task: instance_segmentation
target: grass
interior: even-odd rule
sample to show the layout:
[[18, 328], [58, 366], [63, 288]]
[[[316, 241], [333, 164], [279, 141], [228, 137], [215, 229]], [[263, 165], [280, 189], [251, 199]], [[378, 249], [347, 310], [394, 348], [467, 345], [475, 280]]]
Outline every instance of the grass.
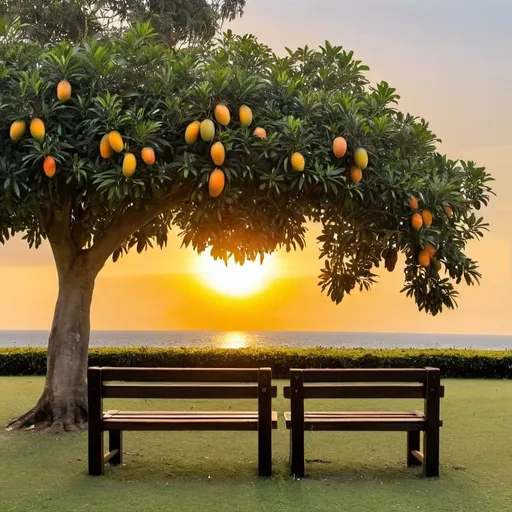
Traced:
[[[288, 476], [288, 432], [283, 429], [282, 413], [278, 432], [274, 432], [274, 478], [259, 480], [256, 476], [256, 433], [203, 433], [195, 432], [173, 433], [125, 433], [125, 465], [115, 468], [107, 467], [105, 476], [97, 478], [87, 476], [86, 434], [51, 436], [28, 432], [0, 432], [0, 508], [2, 512], [58, 511], [144, 512], [169, 511], [185, 512], [316, 511], [385, 512], [392, 511], [489, 512], [510, 510], [512, 499], [512, 445], [510, 441], [512, 418], [512, 381], [480, 380], [445, 380], [446, 396], [442, 403], [442, 413], [441, 478], [437, 480], [420, 479], [420, 469], [405, 467], [405, 433], [306, 433], [306, 458], [322, 461], [307, 463], [309, 478], [296, 481]], [[0, 377], [0, 420], [2, 424], [34, 404], [42, 389], [42, 377]], [[355, 409], [419, 407], [417, 402], [351, 401], [348, 406]], [[212, 410], [226, 408], [251, 409], [251, 402], [194, 401], [193, 407]], [[164, 403], [111, 400], [104, 405], [109, 408], [165, 408]], [[335, 400], [310, 404], [319, 409], [340, 408]], [[280, 391], [273, 408], [281, 413], [288, 407]], [[176, 403], [172, 405], [183, 410], [192, 407], [191, 403]]]

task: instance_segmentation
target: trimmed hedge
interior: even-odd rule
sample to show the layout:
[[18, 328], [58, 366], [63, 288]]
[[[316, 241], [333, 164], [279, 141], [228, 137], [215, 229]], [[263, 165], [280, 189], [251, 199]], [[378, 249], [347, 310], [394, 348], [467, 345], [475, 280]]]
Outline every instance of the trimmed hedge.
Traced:
[[[299, 348], [257, 348], [235, 349], [205, 348], [161, 348], [132, 347], [128, 348], [94, 348], [89, 351], [89, 366], [175, 367], [271, 367], [275, 378], [288, 378], [289, 368], [388, 368], [433, 366], [441, 369], [443, 377], [466, 378], [512, 378], [512, 351], [456, 350], [385, 349], [379, 350], [357, 349]], [[46, 349], [38, 348], [0, 348], [0, 375], [44, 375], [46, 371]]]

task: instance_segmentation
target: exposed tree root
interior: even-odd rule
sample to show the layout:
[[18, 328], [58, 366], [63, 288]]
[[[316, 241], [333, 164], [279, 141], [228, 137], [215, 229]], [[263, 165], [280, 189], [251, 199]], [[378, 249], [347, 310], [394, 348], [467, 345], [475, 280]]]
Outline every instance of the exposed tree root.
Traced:
[[87, 426], [87, 402], [85, 398], [81, 396], [77, 397], [72, 395], [64, 397], [57, 397], [53, 396], [45, 390], [35, 407], [23, 415], [7, 424], [5, 428], [9, 431], [14, 430], [24, 430], [29, 429], [49, 433], [79, 432], [84, 430]]

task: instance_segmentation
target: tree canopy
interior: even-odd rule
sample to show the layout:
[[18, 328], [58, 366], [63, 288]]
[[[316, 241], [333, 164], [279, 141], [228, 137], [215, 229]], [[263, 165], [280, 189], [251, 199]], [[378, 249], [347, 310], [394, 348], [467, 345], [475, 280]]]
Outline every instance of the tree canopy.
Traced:
[[[44, 239], [66, 241], [73, 250], [85, 254], [99, 269], [111, 254], [114, 261], [134, 247], [139, 252], [155, 245], [165, 246], [170, 228], [178, 229], [184, 244], [226, 260], [232, 254], [238, 262], [259, 257], [283, 247], [288, 250], [304, 247], [307, 221], [321, 221], [320, 256], [324, 262], [319, 285], [338, 303], [355, 288], [368, 289], [376, 280], [375, 268], [385, 259], [390, 271], [398, 251], [405, 254], [405, 290], [423, 310], [433, 314], [456, 304], [454, 282], [476, 283], [480, 276], [476, 262], [464, 253], [468, 241], [481, 236], [487, 225], [474, 212], [488, 202], [490, 175], [472, 162], [455, 161], [437, 152], [438, 141], [425, 120], [398, 111], [396, 91], [383, 81], [371, 87], [363, 73], [368, 69], [349, 52], [326, 42], [318, 51], [305, 47], [278, 56], [251, 36], [237, 36], [228, 31], [220, 40], [199, 48], [168, 49], [157, 42], [154, 30], [146, 22], [109, 41], [89, 40], [78, 46], [65, 42], [43, 47], [38, 44], [3, 42], [0, 48], [0, 188], [0, 242], [22, 232], [30, 247], [38, 247]], [[227, 104], [233, 120], [226, 126], [216, 123], [214, 140], [223, 143], [227, 154], [222, 169], [227, 184], [219, 198], [208, 195], [209, 176], [216, 167], [210, 155], [210, 142], [185, 143], [184, 132], [191, 121], [214, 118], [214, 107], [221, 102]], [[123, 153], [103, 160], [99, 148], [102, 137], [113, 130], [120, 132], [127, 150], [139, 161], [134, 175], [127, 179], [122, 172]], [[10, 123], [21, 119], [29, 123], [32, 118], [42, 118], [47, 132], [41, 142], [27, 134], [17, 143], [9, 138]], [[350, 178], [357, 147], [365, 149], [370, 159], [359, 183]], [[71, 100], [62, 103], [55, 94], [58, 82], [66, 78], [72, 86]], [[342, 159], [333, 155], [332, 144], [337, 135], [346, 138], [348, 149]], [[251, 107], [254, 120], [250, 126], [241, 125], [237, 110], [243, 103]], [[139, 157], [144, 145], [156, 150], [156, 164], [146, 166]], [[52, 180], [43, 173], [43, 162], [49, 154], [56, 161], [56, 173]], [[303, 172], [292, 170], [290, 156], [299, 151], [306, 161]], [[426, 219], [419, 230], [410, 225], [415, 211], [425, 220], [424, 209], [431, 211], [431, 226]], [[417, 255], [427, 247], [432, 264], [423, 267]], [[253, 135], [254, 126], [264, 127], [268, 136], [261, 138]]]
[[242, 15], [246, 0], [65, 0], [0, 0], [0, 16], [6, 16], [12, 19], [19, 18], [23, 26], [24, 36], [39, 42], [80, 41], [88, 37], [105, 37], [117, 34], [135, 21], [150, 21], [161, 35], [161, 39], [171, 46], [181, 42], [190, 43], [203, 43], [213, 38], [223, 22], [232, 20], [236, 17]]
[[54, 431], [75, 430], [87, 421], [86, 374], [91, 308], [95, 279], [109, 257], [116, 261], [128, 251], [166, 245], [171, 228], [180, 234], [185, 245], [223, 259], [254, 260], [283, 247], [287, 251], [304, 248], [308, 222], [321, 222], [322, 232], [318, 239], [321, 261], [319, 286], [338, 304], [354, 289], [367, 290], [377, 281], [376, 268], [383, 262], [388, 271], [394, 271], [400, 253], [404, 254], [404, 292], [415, 300], [420, 310], [433, 314], [456, 306], [457, 282], [476, 283], [480, 279], [477, 263], [466, 254], [467, 242], [482, 236], [488, 225], [475, 213], [489, 201], [491, 176], [475, 163], [453, 160], [438, 152], [439, 141], [425, 120], [397, 110], [398, 93], [384, 81], [371, 86], [363, 73], [368, 69], [350, 52], [326, 42], [320, 49], [300, 48], [279, 56], [250, 36], [237, 36], [228, 31], [216, 42], [174, 49], [159, 38], [149, 22], [139, 23], [115, 38], [49, 43], [27, 41], [22, 22], [0, 26], [0, 234], [0, 244], [19, 233], [35, 249], [47, 238], [53, 251], [59, 279], [59, 293], [49, 340], [47, 376], [44, 391], [36, 406], [10, 426], [44, 425]]

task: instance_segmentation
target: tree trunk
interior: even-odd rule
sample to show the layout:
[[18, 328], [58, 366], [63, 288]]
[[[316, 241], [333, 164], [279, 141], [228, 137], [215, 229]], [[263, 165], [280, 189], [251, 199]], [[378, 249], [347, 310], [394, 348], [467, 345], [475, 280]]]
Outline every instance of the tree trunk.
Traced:
[[59, 291], [48, 345], [46, 382], [42, 396], [34, 408], [16, 420], [7, 425], [6, 429], [36, 428], [52, 432], [75, 431], [85, 428], [87, 420], [87, 395], [86, 378], [90, 329], [90, 310], [95, 280], [97, 272], [89, 268], [82, 253], [75, 257], [70, 265], [59, 264], [59, 258], [56, 257], [59, 280]]
[[48, 346], [46, 379], [43, 394], [34, 408], [5, 427], [9, 430], [35, 427], [52, 432], [75, 431], [85, 428], [87, 421], [87, 394], [86, 379], [90, 330], [90, 310], [96, 277], [112, 253], [135, 232], [143, 227], [154, 218], [167, 210], [177, 197], [189, 197], [182, 188], [176, 188], [143, 211], [134, 207], [125, 212], [122, 218], [115, 221], [106, 232], [95, 240], [93, 246], [85, 249], [80, 236], [79, 224], [71, 225], [72, 204], [68, 202], [61, 210], [51, 209], [49, 213], [36, 206], [36, 214], [42, 227], [46, 232], [55, 260], [59, 281], [59, 292]]

